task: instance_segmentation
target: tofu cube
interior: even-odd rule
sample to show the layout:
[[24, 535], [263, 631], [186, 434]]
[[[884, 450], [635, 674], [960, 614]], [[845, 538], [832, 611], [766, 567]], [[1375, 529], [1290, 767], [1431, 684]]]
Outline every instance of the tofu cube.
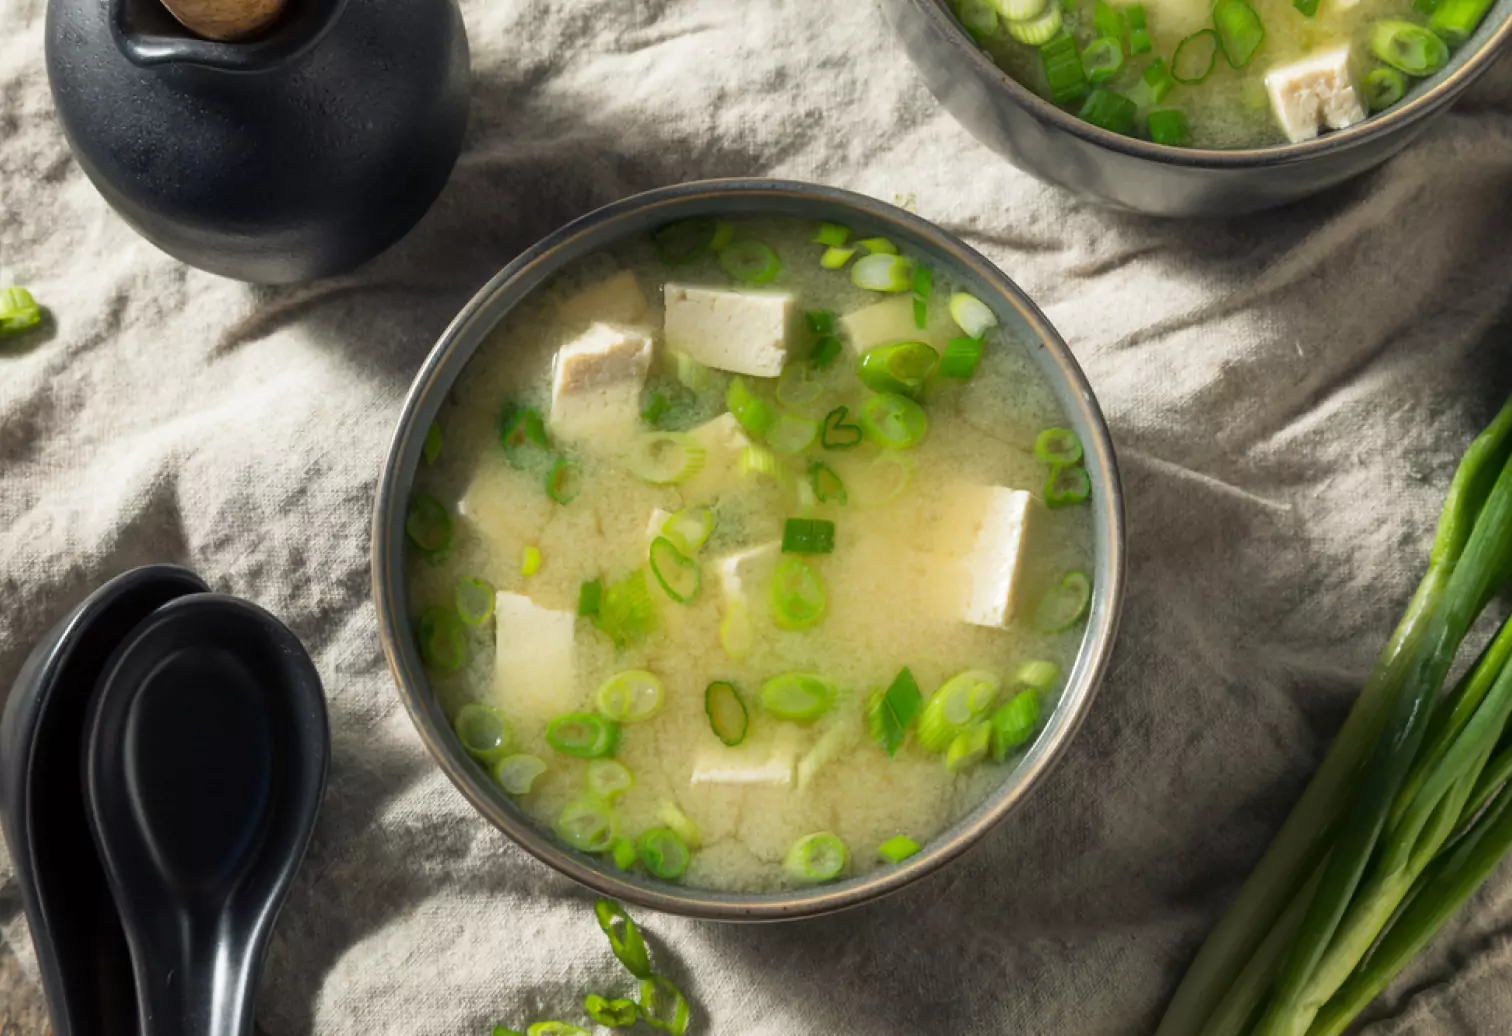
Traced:
[[634, 274], [629, 271], [621, 271], [566, 298], [559, 303], [559, 316], [564, 323], [583, 325], [598, 323], [633, 325], [642, 323], [647, 316], [648, 301]]
[[554, 364], [550, 425], [554, 434], [568, 440], [632, 434], [639, 419], [640, 396], [652, 362], [653, 343], [649, 334], [637, 329], [598, 322], [588, 329], [584, 334], [558, 351]]
[[732, 413], [727, 412], [687, 432], [706, 452], [704, 468], [682, 484], [683, 498], [688, 502], [710, 500], [726, 492], [737, 491], [750, 482], [739, 473], [739, 460], [743, 449], [753, 443]]
[[698, 751], [689, 783], [696, 785], [765, 785], [771, 787], [785, 787], [793, 784], [797, 757], [799, 732], [790, 724], [782, 724], [776, 734], [766, 743], [748, 741], [736, 747], [713, 745]]
[[544, 723], [572, 709], [577, 702], [574, 637], [576, 616], [574, 612], [541, 608], [525, 595], [501, 591], [496, 594], [495, 627], [496, 642], [495, 683], [498, 703], [508, 716], [523, 721]]
[[780, 543], [772, 542], [738, 552], [719, 559], [715, 562], [715, 572], [726, 600], [743, 600], [750, 589], [754, 587], [766, 570], [773, 566], [780, 551]]
[[788, 354], [788, 335], [793, 299], [785, 294], [730, 291], [669, 284], [664, 288], [665, 316], [664, 337], [668, 348], [687, 353], [691, 358], [708, 367], [758, 377], [780, 376]]
[[926, 326], [922, 331], [915, 325], [912, 295], [905, 295], [870, 304], [843, 316], [839, 322], [847, 346], [858, 355], [876, 346], [903, 341], [923, 341], [941, 353], [952, 337], [962, 334], [950, 317], [943, 299], [931, 302], [927, 307]]
[[1026, 556], [1033, 498], [1030, 492], [999, 487], [987, 487], [975, 496], [979, 502], [968, 513], [976, 515], [969, 551], [961, 558], [967, 572], [966, 600], [962, 616], [966, 622], [981, 626], [1007, 627], [1014, 617], [1019, 578]]
[[1341, 129], [1363, 120], [1367, 115], [1351, 74], [1349, 45], [1344, 45], [1268, 71], [1265, 80], [1266, 89], [1277, 121], [1291, 143], [1315, 138], [1323, 126], [1333, 129]]

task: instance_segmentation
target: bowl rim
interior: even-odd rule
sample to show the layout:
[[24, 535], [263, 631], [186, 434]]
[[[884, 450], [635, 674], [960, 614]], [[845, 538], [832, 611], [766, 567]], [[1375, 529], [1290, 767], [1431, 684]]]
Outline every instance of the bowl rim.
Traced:
[[900, 0], [930, 21], [932, 30], [944, 35], [985, 78], [992, 80], [1019, 106], [1039, 120], [1091, 143], [1132, 158], [1159, 163], [1222, 170], [1280, 166], [1297, 163], [1352, 148], [1371, 137], [1407, 127], [1441, 108], [1489, 68], [1512, 33], [1512, 14], [1507, 17], [1462, 63], [1432, 84], [1411, 99], [1343, 129], [1327, 131], [1310, 140], [1259, 147], [1227, 149], [1181, 147], [1158, 144], [1097, 127], [1052, 104], [1014, 79], [993, 62], [945, 7], [946, 0]]
[[[485, 818], [538, 860], [599, 894], [664, 912], [709, 920], [768, 921], [814, 916], [852, 907], [892, 893], [934, 872], [967, 851], [1038, 788], [1080, 728], [1108, 666], [1121, 615], [1126, 577], [1124, 507], [1114, 450], [1101, 410], [1070, 349], [1026, 294], [991, 262], [947, 231], [895, 206], [841, 189], [779, 179], [739, 178], [698, 181], [650, 190], [610, 204], [570, 222], [519, 255], [479, 289], [440, 335], [415, 377], [400, 410], [375, 492], [370, 545], [373, 596], [382, 648], [401, 699], [424, 745], [450, 780]], [[823, 206], [838, 220], [863, 223], [881, 233], [894, 233], [985, 284], [997, 295], [993, 302], [1016, 309], [1048, 353], [1064, 384], [1053, 387], [1061, 404], [1082, 420], [1086, 461], [1102, 512], [1093, 553], [1097, 576], [1087, 630], [1050, 724], [1002, 785], [910, 860], [835, 884], [773, 893], [734, 894], [627, 878], [560, 843], [546, 828], [506, 805], [479, 767], [448, 743], [456, 740], [419, 663], [405, 613], [402, 506], [407, 498], [426, 428], [459, 374], [495, 328], [543, 279], [574, 260], [572, 244], [667, 209], [669, 220], [698, 205], [728, 203], [736, 198], [795, 209]], [[531, 284], [500, 313], [489, 313], [491, 300], [528, 280]], [[615, 241], [635, 231], [629, 228], [613, 235]]]

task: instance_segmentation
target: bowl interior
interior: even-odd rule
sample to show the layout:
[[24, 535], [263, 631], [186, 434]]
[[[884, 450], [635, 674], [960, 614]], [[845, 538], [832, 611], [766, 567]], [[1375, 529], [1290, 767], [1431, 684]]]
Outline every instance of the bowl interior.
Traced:
[[[1121, 494], [1111, 444], [1095, 399], [1069, 350], [1027, 297], [984, 258], [947, 233], [902, 210], [850, 192], [782, 181], [732, 180], [688, 184], [654, 191], [608, 206], [573, 223], [525, 252], [478, 292], [443, 335], [423, 365], [403, 408], [379, 484], [372, 535], [374, 590], [384, 648], [407, 708], [429, 749], [455, 784], [486, 817], [539, 859], [604, 894], [660, 910], [717, 919], [756, 920], [803, 916], [843, 908], [894, 890], [948, 862], [1004, 816], [1059, 756], [1085, 713], [1112, 646], [1123, 589], [1123, 524]], [[619, 873], [598, 859], [570, 849], [524, 814], [463, 751], [428, 684], [414, 638], [405, 583], [404, 514], [426, 431], [467, 362], [507, 312], [564, 266], [625, 237], [647, 234], [673, 220], [705, 215], [782, 216], [846, 223], [860, 236], [883, 235], [953, 272], [996, 311], [1005, 328], [1029, 348], [1086, 448], [1086, 463], [1093, 487], [1095, 562], [1093, 603], [1078, 655], [1059, 702], [1037, 740], [990, 798], [903, 864], [816, 889], [748, 895], [704, 891]]]

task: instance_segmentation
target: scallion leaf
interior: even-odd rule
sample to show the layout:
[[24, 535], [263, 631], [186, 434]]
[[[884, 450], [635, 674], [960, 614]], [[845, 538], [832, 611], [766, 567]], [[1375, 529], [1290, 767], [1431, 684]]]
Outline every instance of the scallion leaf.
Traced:
[[1430, 13], [1429, 27], [1437, 36], [1451, 46], [1458, 47], [1464, 44], [1474, 32], [1492, 6], [1492, 0], [1439, 0]]
[[1141, 80], [1152, 104], [1160, 104], [1175, 86], [1175, 80], [1164, 60], [1156, 57], [1141, 75]]
[[1039, 720], [1041, 711], [1039, 693], [1031, 687], [1017, 694], [994, 713], [990, 721], [992, 754], [995, 761], [1002, 762], [1010, 750], [1020, 746], [1032, 737]]
[[803, 723], [812, 722], [827, 713], [835, 702], [837, 691], [832, 684], [816, 674], [803, 672], [788, 672], [771, 678], [764, 682], [760, 690], [760, 697], [763, 708], [778, 719]]
[[411, 497], [405, 521], [405, 532], [408, 539], [421, 550], [430, 554], [438, 553], [448, 548], [452, 541], [452, 525], [450, 516], [446, 509], [435, 497], [423, 492], [416, 492]]
[[429, 427], [422, 448], [422, 455], [424, 462], [427, 466], [433, 466], [440, 457], [443, 447], [442, 431], [438, 422], [433, 421]]
[[811, 484], [817, 500], [822, 503], [829, 503], [844, 505], [848, 502], [848, 495], [843, 483], [833, 469], [821, 462], [815, 461], [810, 466], [809, 472]]
[[878, 848], [878, 855], [885, 861], [896, 864], [918, 853], [922, 847], [915, 840], [903, 835], [898, 835], [882, 843]]
[[1093, 14], [1093, 25], [1099, 37], [1122, 42], [1127, 24], [1124, 15], [1104, 0], [1095, 0]]
[[973, 375], [983, 351], [983, 340], [979, 338], [957, 337], [950, 340], [941, 358], [937, 371], [938, 375], [943, 378], [970, 379]]
[[824, 370], [841, 354], [842, 346], [837, 336], [830, 334], [826, 334], [817, 340], [810, 354], [809, 362], [815, 370]]
[[830, 554], [834, 548], [834, 523], [829, 520], [805, 518], [788, 518], [785, 523], [781, 549], [783, 553], [800, 554]]
[[922, 707], [922, 695], [910, 670], [904, 666], [886, 690], [876, 692], [868, 703], [867, 717], [870, 736], [891, 757], [895, 757], [909, 728]]
[[652, 974], [648, 951], [643, 937], [634, 921], [628, 915], [620, 904], [607, 898], [600, 898], [595, 903], [594, 909], [599, 926], [609, 940], [613, 953], [634, 977], [644, 979]]
[[835, 330], [835, 322], [836, 318], [834, 312], [829, 310], [806, 311], [804, 317], [807, 328], [815, 335], [824, 335], [833, 334]]
[[584, 581], [580, 586], [577, 610], [577, 615], [586, 617], [598, 615], [602, 594], [602, 584], [600, 580], [595, 580]]
[[830, 223], [820, 223], [812, 239], [816, 243], [832, 247], [836, 247], [845, 245], [851, 233], [851, 229], [842, 225]]
[[556, 751], [564, 755], [583, 759], [603, 757], [612, 754], [617, 744], [619, 729], [617, 724], [592, 713], [572, 713], [552, 720], [548, 723], [545, 735], [546, 742]]
[[933, 278], [931, 268], [921, 263], [915, 265], [913, 273], [913, 281], [912, 288], [914, 296], [918, 299], [928, 301], [931, 295]]
[[727, 746], [736, 746], [745, 739], [749, 723], [749, 715], [744, 701], [735, 685], [727, 681], [716, 681], [709, 684], [705, 693], [705, 711], [714, 734]]
[[595, 697], [597, 708], [602, 715], [619, 724], [634, 724], [651, 718], [661, 710], [665, 696], [663, 684], [659, 678], [647, 670], [627, 670], [611, 676], [599, 687]]
[[417, 638], [422, 660], [431, 668], [443, 671], [455, 671], [461, 668], [467, 657], [467, 632], [460, 618], [453, 609], [433, 607], [423, 611], [418, 621]]
[[818, 832], [799, 839], [790, 847], [784, 862], [784, 868], [790, 877], [801, 883], [812, 884], [830, 881], [840, 876], [848, 861], [848, 852], [843, 842], [836, 836], [827, 832]]
[[1058, 105], [1066, 105], [1086, 97], [1089, 87], [1076, 41], [1069, 35], [1060, 35], [1038, 47], [1041, 64], [1049, 89], [1052, 102]]

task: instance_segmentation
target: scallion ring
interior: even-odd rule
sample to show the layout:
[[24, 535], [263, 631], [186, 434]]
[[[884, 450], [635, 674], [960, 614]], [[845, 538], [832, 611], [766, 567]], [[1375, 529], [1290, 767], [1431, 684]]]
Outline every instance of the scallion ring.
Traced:
[[856, 373], [859, 380], [868, 388], [875, 392], [915, 396], [922, 390], [939, 361], [939, 354], [925, 342], [911, 341], [878, 346], [865, 352], [857, 362]]
[[706, 463], [706, 449], [687, 433], [664, 432], [640, 436], [632, 443], [626, 465], [641, 480], [654, 485], [671, 485], [684, 481], [701, 471]]
[[701, 584], [701, 570], [698, 561], [683, 554], [671, 540], [664, 536], [658, 536], [651, 543], [649, 554], [649, 564], [657, 581], [667, 595], [679, 604], [687, 604], [696, 596]]
[[1090, 607], [1091, 595], [1091, 582], [1083, 572], [1071, 572], [1044, 594], [1036, 610], [1033, 625], [1039, 631], [1045, 633], [1058, 633], [1071, 629], [1085, 617]]
[[645, 721], [655, 715], [662, 706], [665, 695], [663, 684], [655, 674], [645, 670], [628, 670], [613, 675], [600, 686], [596, 694], [596, 704], [600, 714], [617, 723], [630, 724]]
[[610, 1000], [596, 994], [588, 994], [584, 999], [584, 1010], [597, 1024], [612, 1028], [626, 1027], [634, 1024], [639, 1014], [639, 1008], [635, 1001], [624, 998]]
[[848, 407], [840, 406], [830, 411], [824, 419], [821, 435], [821, 444], [825, 449], [836, 450], [850, 449], [859, 445], [863, 438], [863, 431], [859, 425], [846, 422]]
[[922, 441], [928, 431], [928, 418], [922, 407], [911, 399], [895, 393], [880, 393], [867, 399], [860, 408], [859, 422], [866, 437], [885, 449], [902, 449], [912, 447]]
[[829, 711], [836, 700], [837, 692], [833, 684], [816, 674], [804, 672], [789, 672], [771, 678], [764, 682], [759, 693], [763, 708], [777, 718], [794, 722], [806, 723], [814, 721]]
[[558, 458], [553, 464], [545, 478], [545, 486], [548, 496], [558, 505], [565, 505], [573, 501], [581, 491], [581, 477], [577, 464], [566, 458]]
[[840, 876], [848, 863], [848, 853], [843, 841], [829, 832], [818, 832], [799, 839], [790, 848], [785, 858], [784, 868], [788, 875], [796, 881], [807, 884], [831, 881]]
[[858, 260], [851, 268], [851, 279], [854, 285], [865, 290], [888, 293], [898, 293], [908, 291], [912, 288], [912, 264], [903, 257], [885, 253], [872, 253]]
[[1442, 39], [1426, 27], [1400, 20], [1387, 20], [1373, 24], [1368, 31], [1367, 43], [1372, 54], [1386, 64], [1410, 75], [1422, 77], [1436, 73], [1448, 60], [1448, 48]]
[[816, 499], [822, 503], [844, 505], [848, 502], [848, 495], [844, 484], [832, 468], [821, 462], [815, 461], [810, 466], [809, 472], [810, 480]]
[[459, 708], [453, 722], [453, 729], [467, 754], [482, 764], [490, 765], [500, 759], [506, 754], [512, 735], [510, 725], [497, 708], [471, 701]]
[[778, 564], [772, 576], [769, 597], [773, 620], [783, 630], [796, 630], [811, 627], [822, 619], [826, 606], [826, 594], [818, 575], [809, 565], [798, 557], [786, 556]]
[[685, 872], [690, 861], [691, 855], [687, 845], [676, 832], [666, 827], [657, 827], [644, 832], [636, 842], [641, 860], [651, 874], [665, 880], [675, 879]]
[[967, 670], [946, 681], [926, 702], [919, 716], [916, 737], [919, 745], [928, 751], [944, 752], [954, 739], [986, 715], [994, 703], [1002, 683], [995, 674], [985, 670]]
[[1221, 45], [1217, 32], [1213, 29], [1203, 29], [1184, 38], [1179, 42], [1173, 56], [1170, 68], [1171, 76], [1176, 82], [1187, 85], [1195, 85], [1203, 82], [1212, 74]]
[[458, 613], [461, 619], [470, 625], [480, 625], [488, 620], [494, 613], [496, 596], [494, 588], [485, 581], [475, 578], [463, 578], [457, 585], [454, 595]]
[[750, 284], [766, 284], [774, 280], [781, 273], [782, 265], [775, 251], [760, 241], [746, 239], [733, 242], [718, 252], [718, 262], [723, 270], [738, 281]]
[[608, 803], [634, 786], [634, 777], [630, 770], [614, 759], [594, 759], [588, 763], [585, 776], [588, 790]]
[[507, 793], [513, 795], [521, 795], [529, 793], [535, 782], [547, 769], [546, 763], [537, 756], [530, 754], [518, 754], [507, 756], [499, 760], [493, 768], [492, 774], [497, 784]]
[[778, 453], [787, 455], [798, 454], [810, 446], [819, 438], [820, 426], [818, 421], [782, 412], [767, 431], [766, 440], [769, 447]]
[[714, 734], [727, 746], [738, 746], [745, 738], [749, 723], [749, 714], [744, 701], [735, 685], [727, 681], [714, 681], [707, 686], [705, 696], [705, 711]]
[[411, 497], [405, 521], [405, 532], [408, 539], [421, 550], [430, 554], [440, 553], [451, 545], [453, 532], [451, 518], [445, 507], [435, 497], [423, 492], [416, 492]]
[[547, 726], [545, 737], [547, 742], [555, 751], [568, 756], [587, 759], [607, 756], [612, 754], [618, 742], [619, 728], [616, 723], [590, 713], [573, 713], [553, 719]]
[[709, 506], [699, 505], [682, 509], [675, 513], [663, 523], [661, 533], [672, 541], [682, 553], [692, 556], [707, 542], [715, 527], [715, 514]]
[[1053, 466], [1075, 465], [1082, 461], [1084, 453], [1082, 443], [1074, 431], [1065, 428], [1053, 427], [1041, 431], [1036, 438], [1033, 447], [1034, 456], [1043, 463]]
[[1076, 505], [1086, 501], [1090, 495], [1091, 490], [1090, 479], [1085, 469], [1078, 465], [1054, 466], [1047, 479], [1044, 490], [1045, 503], [1048, 508], [1054, 509]]
[[555, 825], [557, 833], [572, 847], [590, 853], [602, 852], [611, 848], [615, 835], [615, 826], [613, 816], [605, 804], [596, 798], [584, 797], [569, 802], [559, 814]]
[[442, 671], [455, 671], [461, 668], [467, 657], [467, 632], [460, 618], [453, 609], [433, 607], [422, 612], [418, 622], [418, 645], [422, 659], [427, 666]]

